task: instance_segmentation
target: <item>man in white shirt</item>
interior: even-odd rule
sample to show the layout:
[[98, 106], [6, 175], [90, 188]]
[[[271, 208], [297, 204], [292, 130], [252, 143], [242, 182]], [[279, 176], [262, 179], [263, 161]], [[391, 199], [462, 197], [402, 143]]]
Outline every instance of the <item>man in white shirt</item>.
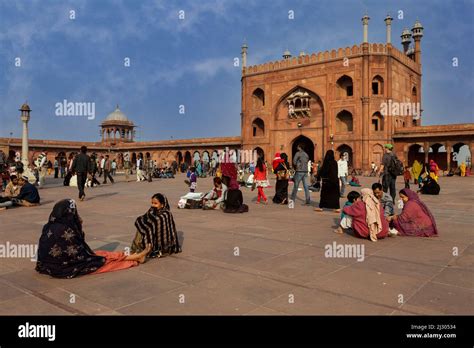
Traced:
[[340, 153], [340, 158], [337, 163], [338, 163], [338, 176], [340, 180], [340, 186], [341, 184], [340, 193], [341, 197], [344, 197], [344, 194], [346, 183], [347, 185], [348, 168], [347, 158], [346, 153]]
[[42, 188], [45, 184], [45, 177], [47, 174], [47, 163], [46, 165], [47, 159], [47, 152], [42, 152], [40, 156], [38, 158], [37, 167], [38, 165], [39, 177], [39, 184]]
[[101, 156], [102, 160], [101, 158], [100, 165], [100, 169], [99, 178], [102, 174], [103, 173], [104, 173], [105, 159], [105, 157]]

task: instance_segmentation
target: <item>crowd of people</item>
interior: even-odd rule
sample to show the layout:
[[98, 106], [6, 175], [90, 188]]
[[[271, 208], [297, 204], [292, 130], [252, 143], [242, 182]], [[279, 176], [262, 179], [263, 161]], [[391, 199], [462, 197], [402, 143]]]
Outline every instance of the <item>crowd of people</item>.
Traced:
[[[271, 198], [272, 203], [295, 208], [300, 183], [304, 192], [304, 206], [312, 205], [310, 192], [319, 192], [319, 205], [314, 210], [319, 213], [327, 210], [339, 214], [339, 221], [334, 232], [339, 234], [350, 233], [357, 237], [375, 241], [394, 235], [407, 236], [430, 237], [438, 235], [435, 219], [419, 194], [439, 194], [438, 174], [440, 169], [433, 159], [426, 166], [415, 160], [411, 168], [404, 167], [393, 152], [393, 146], [387, 143], [380, 167], [372, 166], [372, 172], [377, 170], [378, 181], [373, 183], [371, 188], [362, 188], [360, 192], [353, 190], [345, 194], [346, 186], [361, 186], [355, 174], [350, 175], [348, 153], [340, 153], [338, 160], [333, 150], [327, 151], [322, 162], [312, 163], [302, 144], [298, 144], [291, 164], [286, 153], [276, 153], [270, 165], [260, 155], [256, 161], [243, 166], [230, 162], [202, 164], [199, 160], [187, 168], [183, 168], [174, 162], [164, 168], [157, 168], [156, 163], [149, 157], [138, 156], [136, 163], [132, 164], [128, 154], [124, 154], [125, 181], [129, 181], [132, 171], [136, 171], [136, 181], [152, 181], [153, 177], [173, 178], [178, 170], [186, 169], [187, 183], [189, 191], [180, 201], [179, 207], [209, 210], [221, 210], [225, 213], [247, 213], [250, 207], [244, 203], [242, 187], [249, 187], [251, 191], [256, 190], [256, 204], [267, 204]], [[40, 238], [36, 270], [54, 277], [69, 278], [79, 275], [94, 274], [134, 267], [150, 258], [181, 252], [175, 223], [168, 200], [165, 195], [158, 193], [151, 197], [151, 206], [147, 212], [135, 220], [136, 233], [131, 239], [131, 255], [120, 252], [94, 251], [86, 244], [83, 223], [74, 200], [68, 199], [56, 203]], [[88, 155], [86, 146], [82, 146], [79, 153], [67, 160], [64, 180], [76, 176], [79, 200], [85, 200], [85, 186], [101, 185], [97, 178], [103, 177], [103, 184], [115, 182], [117, 164], [107, 156]], [[0, 200], [0, 209], [16, 206], [32, 206], [40, 204], [40, 196], [37, 188], [45, 185], [44, 178], [47, 174], [46, 152], [35, 161], [40, 176], [35, 184], [30, 183], [20, 164], [16, 163], [10, 167], [14, 170], [2, 184], [4, 192]], [[212, 189], [201, 194], [197, 192], [199, 179], [208, 175], [213, 176]], [[51, 164], [56, 178], [62, 172], [62, 163]], [[396, 192], [397, 176], [403, 176], [405, 187]], [[269, 193], [271, 175], [276, 176], [273, 198]], [[395, 205], [398, 193], [399, 199], [400, 213], [396, 213]], [[410, 189], [411, 182], [418, 188], [418, 193]], [[341, 209], [340, 202], [341, 198], [346, 200]], [[290, 184], [294, 185], [289, 195]]]

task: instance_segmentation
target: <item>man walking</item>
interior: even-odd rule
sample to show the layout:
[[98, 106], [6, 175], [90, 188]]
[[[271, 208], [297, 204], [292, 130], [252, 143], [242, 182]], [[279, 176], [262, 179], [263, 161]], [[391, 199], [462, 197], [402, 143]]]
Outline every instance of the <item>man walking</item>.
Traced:
[[390, 189], [390, 195], [395, 202], [396, 192], [396, 186], [395, 188], [396, 181], [396, 176], [393, 172], [393, 165], [394, 161], [393, 146], [392, 144], [386, 144], [384, 147], [385, 153], [382, 158], [382, 163], [380, 167], [379, 175], [382, 175], [382, 181], [383, 191], [386, 192]]
[[54, 169], [54, 178], [57, 179], [59, 175], [59, 164], [58, 157], [56, 157], [54, 161], [53, 167]]
[[103, 173], [104, 170], [105, 160], [104, 156], [102, 156], [100, 157], [99, 170], [99, 177], [101, 177]]
[[150, 154], [148, 153], [147, 152], [146, 159], [146, 165], [145, 163], [146, 168], [145, 169], [146, 173], [146, 177], [148, 181], [148, 182], [152, 182], [152, 178], [154, 167], [154, 162], [152, 159]]
[[74, 159], [72, 165], [72, 172], [77, 174], [77, 184], [79, 192], [79, 200], [83, 201], [85, 197], [84, 189], [88, 174], [92, 173], [91, 172], [90, 163], [90, 159], [87, 153], [87, 146], [82, 146], [78, 155]]
[[143, 170], [144, 166], [143, 161], [143, 155], [140, 153], [138, 156], [136, 163], [136, 170], [137, 182], [139, 182], [145, 180], [144, 176], [143, 175]]
[[107, 182], [107, 178], [109, 178], [111, 183], [114, 184], [114, 181], [111, 175], [112, 166], [108, 155], [105, 156], [104, 169], [103, 167], [104, 173], [104, 179], [103, 184], [106, 184]]
[[45, 183], [45, 178], [47, 174], [47, 152], [43, 151], [38, 157], [37, 161], [37, 165], [39, 174], [39, 185], [40, 187], [44, 187]]
[[347, 185], [348, 167], [348, 165], [346, 155], [348, 153], [340, 153], [340, 158], [338, 161], [338, 175], [340, 182], [340, 197], [344, 197], [345, 186]]
[[305, 205], [310, 205], [310, 194], [308, 186], [306, 179], [308, 175], [308, 165], [309, 157], [307, 153], [303, 149], [303, 145], [298, 143], [297, 147], [297, 151], [293, 160], [293, 162], [295, 169], [295, 173], [293, 177], [294, 185], [293, 190], [291, 196], [291, 201], [295, 201], [300, 182], [303, 181], [303, 186], [305, 193]]
[[129, 178], [131, 165], [130, 158], [130, 154], [131, 153], [127, 152], [123, 154], [124, 162], [125, 180], [127, 182], [129, 182]]

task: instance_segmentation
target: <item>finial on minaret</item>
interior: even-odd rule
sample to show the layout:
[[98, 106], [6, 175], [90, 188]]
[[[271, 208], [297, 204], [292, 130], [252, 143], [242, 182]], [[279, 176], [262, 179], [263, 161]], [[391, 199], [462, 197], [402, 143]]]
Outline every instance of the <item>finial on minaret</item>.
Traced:
[[415, 42], [414, 49], [415, 61], [419, 64], [421, 64], [421, 39], [423, 36], [423, 27], [419, 21], [418, 19], [417, 19], [412, 29], [411, 30], [413, 34], [412, 35], [413, 38]]
[[363, 43], [368, 43], [368, 25], [370, 18], [366, 12], [364, 16], [362, 17], [363, 27]]
[[287, 49], [286, 49], [283, 54], [282, 56], [284, 59], [288, 59], [291, 58], [291, 54], [289, 50]]
[[422, 39], [421, 38], [423, 35], [423, 29], [424, 29], [422, 25], [421, 24], [418, 19], [417, 19], [412, 29], [411, 30], [413, 34], [412, 35], [415, 40], [418, 38]]
[[407, 28], [405, 28], [402, 32], [401, 37], [402, 41], [401, 42], [403, 46], [404, 50], [404, 53], [407, 53], [408, 50], [411, 42], [411, 34], [409, 29]]
[[246, 67], [247, 63], [247, 51], [248, 47], [246, 41], [245, 37], [241, 48], [242, 49], [241, 53], [242, 59], [242, 68]]
[[386, 24], [386, 42], [387, 44], [391, 44], [391, 23], [393, 19], [390, 15], [389, 12], [384, 20]]

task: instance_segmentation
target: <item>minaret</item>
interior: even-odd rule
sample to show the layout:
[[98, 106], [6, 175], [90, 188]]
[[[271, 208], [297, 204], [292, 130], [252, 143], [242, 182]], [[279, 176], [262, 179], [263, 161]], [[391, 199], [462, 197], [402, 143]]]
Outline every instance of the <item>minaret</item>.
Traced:
[[242, 58], [242, 68], [245, 68], [247, 65], [247, 51], [248, 47], [245, 41], [244, 42], [241, 48], [242, 48], [241, 54]]
[[289, 50], [287, 49], [286, 49], [283, 54], [282, 56], [284, 59], [288, 59], [291, 58], [291, 54]]
[[367, 13], [362, 17], [363, 27], [363, 41], [364, 43], [368, 43], [368, 25], [370, 17], [369, 17]]
[[421, 24], [417, 19], [415, 23], [411, 30], [413, 34], [412, 35], [415, 42], [415, 46], [414, 50], [415, 54], [415, 61], [417, 64], [421, 64], [421, 39], [423, 35], [423, 29], [424, 29]]
[[369, 53], [368, 30], [369, 17], [367, 13], [362, 17], [363, 29], [362, 57], [362, 87], [361, 91], [362, 111], [362, 145], [361, 168], [368, 168], [370, 163], [368, 155], [370, 151], [369, 148], [369, 126], [370, 122], [369, 111], [370, 111], [369, 104], [370, 99], [369, 94], [369, 85], [371, 80], [369, 77]]
[[23, 123], [22, 146], [21, 161], [26, 169], [29, 165], [29, 156], [28, 133], [28, 123], [30, 119], [30, 114], [31, 110], [26, 101], [21, 107], [18, 111], [21, 111], [21, 120]]
[[405, 28], [402, 33], [401, 36], [402, 41], [401, 42], [403, 46], [404, 52], [406, 54], [409, 48], [411, 41], [411, 34], [408, 28]]
[[29, 155], [28, 132], [28, 123], [30, 119], [30, 114], [31, 110], [26, 101], [21, 107], [18, 111], [21, 111], [21, 120], [23, 123], [22, 146], [21, 161], [23, 165], [23, 171], [22, 175], [27, 176], [30, 183], [35, 183], [36, 179], [33, 172], [29, 169]]
[[386, 24], [386, 42], [387, 44], [391, 44], [391, 23], [393, 19], [390, 15], [391, 14], [387, 14], [386, 18], [384, 20]]

